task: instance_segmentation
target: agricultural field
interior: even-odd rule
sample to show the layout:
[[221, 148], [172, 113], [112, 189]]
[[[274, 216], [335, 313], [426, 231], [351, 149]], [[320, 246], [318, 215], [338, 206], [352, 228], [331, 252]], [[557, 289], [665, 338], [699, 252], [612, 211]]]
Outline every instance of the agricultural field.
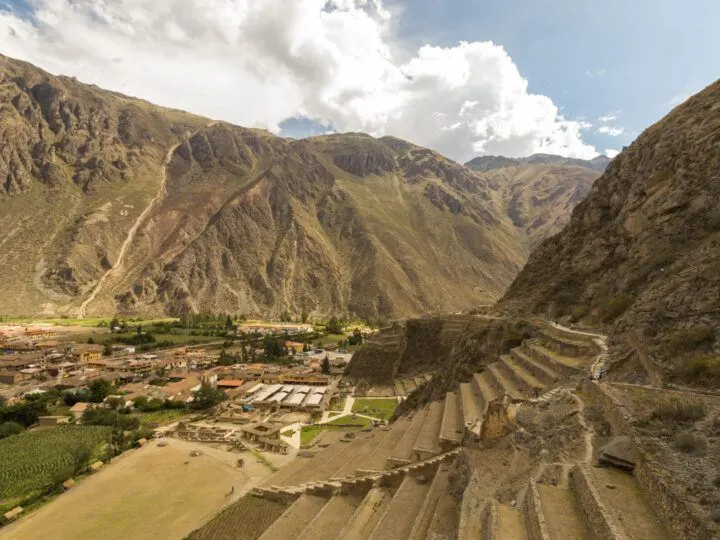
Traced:
[[225, 540], [231, 538], [235, 540], [255, 540], [287, 509], [287, 505], [282, 503], [250, 495], [246, 495], [235, 503], [227, 508], [207, 524], [190, 535], [187, 540]]
[[358, 398], [353, 402], [352, 412], [369, 416], [383, 420], [389, 420], [397, 407], [398, 403], [395, 398], [381, 399], [370, 399]]
[[96, 459], [102, 453], [108, 431], [106, 427], [90, 426], [60, 426], [49, 428], [32, 430], [0, 440], [0, 514], [21, 503], [25, 504], [38, 496], [48, 492], [76, 474], [89, 460]]
[[[96, 473], [84, 478], [71, 489], [37, 510], [2, 529], [0, 535], [4, 540], [89, 539], [118, 540], [154, 540], [158, 538], [178, 539], [183, 538], [206, 523], [225, 507], [233, 503], [272, 473], [266, 466], [244, 456], [192, 442], [166, 438], [168, 445], [161, 447], [154, 441], [141, 448], [129, 451], [115, 459]], [[241, 469], [235, 465], [239, 457], [245, 457], [245, 464]], [[291, 460], [291, 456], [277, 456], [278, 463]], [[200, 455], [190, 456], [199, 450]]]

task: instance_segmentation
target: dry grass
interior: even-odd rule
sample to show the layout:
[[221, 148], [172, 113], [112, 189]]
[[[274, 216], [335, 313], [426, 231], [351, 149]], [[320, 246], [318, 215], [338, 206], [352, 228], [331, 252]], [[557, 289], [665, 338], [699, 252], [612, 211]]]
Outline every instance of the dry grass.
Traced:
[[[155, 443], [124, 455], [35, 513], [10, 526], [4, 533], [4, 538], [22, 540], [57, 538], [89, 539], [100, 538], [106, 540], [131, 538], [135, 540], [158, 538], [160, 523], [162, 538], [181, 538], [207, 521], [229, 501], [228, 496], [234, 485], [236, 495], [249, 488], [251, 475], [259, 478], [269, 475], [269, 471], [261, 465], [246, 459], [245, 469], [238, 469], [234, 465], [237, 455], [189, 442], [170, 440], [167, 447], [158, 447]], [[192, 458], [188, 455], [195, 449], [200, 449], [204, 454]]]

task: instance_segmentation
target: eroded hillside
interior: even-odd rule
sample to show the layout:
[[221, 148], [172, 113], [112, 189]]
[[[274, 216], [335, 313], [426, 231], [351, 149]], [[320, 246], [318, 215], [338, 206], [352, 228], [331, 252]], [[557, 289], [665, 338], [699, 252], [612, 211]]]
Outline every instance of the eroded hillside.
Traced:
[[532, 256], [503, 299], [502, 305], [517, 313], [540, 313], [613, 326], [614, 333], [647, 345], [663, 368], [684, 371], [685, 352], [711, 354], [707, 356], [694, 356], [685, 375], [699, 383], [709, 384], [718, 380], [711, 355], [720, 321], [720, 133], [720, 82], [716, 82], [674, 110], [665, 118], [645, 131], [634, 143], [615, 159], [603, 176], [595, 183], [589, 196], [575, 208], [569, 225], [559, 234], [544, 242]]

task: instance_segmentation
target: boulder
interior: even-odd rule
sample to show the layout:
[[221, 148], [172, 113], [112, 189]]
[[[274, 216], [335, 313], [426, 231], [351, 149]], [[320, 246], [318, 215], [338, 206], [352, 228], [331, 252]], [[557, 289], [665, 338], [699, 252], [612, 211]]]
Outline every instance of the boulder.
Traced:
[[602, 447], [599, 452], [598, 461], [600, 466], [611, 466], [628, 471], [632, 471], [635, 466], [635, 457], [633, 444], [631, 440], [628, 436], [623, 435], [614, 437], [611, 441]]

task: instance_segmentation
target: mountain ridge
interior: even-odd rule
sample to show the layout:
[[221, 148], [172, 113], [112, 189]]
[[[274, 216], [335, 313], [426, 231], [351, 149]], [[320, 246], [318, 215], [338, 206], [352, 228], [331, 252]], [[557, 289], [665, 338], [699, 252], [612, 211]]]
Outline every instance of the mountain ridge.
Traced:
[[[0, 299], [4, 314], [152, 314], [219, 311], [280, 315], [284, 311], [383, 317], [465, 309], [497, 299], [524, 263], [532, 246], [567, 217], [563, 183], [557, 190], [551, 173], [544, 176], [548, 197], [526, 204], [521, 196], [513, 218], [509, 214], [508, 192], [496, 176], [477, 173], [426, 148], [390, 136], [377, 138], [355, 133], [318, 136], [300, 140], [284, 139], [262, 130], [240, 127], [161, 107], [63, 77], [56, 77], [23, 62], [0, 56], [0, 197], [5, 210], [0, 220], [0, 269], [8, 278]], [[553, 214], [550, 227], [530, 226], [545, 207]]]
[[558, 155], [542, 153], [538, 153], [530, 156], [518, 158], [510, 158], [503, 156], [485, 155], [487, 156], [479, 156], [465, 163], [466, 166], [474, 170], [483, 172], [500, 168], [524, 165], [562, 165], [588, 168], [600, 172], [604, 172], [612, 159], [604, 155], [599, 155], [589, 160], [585, 160], [577, 158], [570, 158]]

